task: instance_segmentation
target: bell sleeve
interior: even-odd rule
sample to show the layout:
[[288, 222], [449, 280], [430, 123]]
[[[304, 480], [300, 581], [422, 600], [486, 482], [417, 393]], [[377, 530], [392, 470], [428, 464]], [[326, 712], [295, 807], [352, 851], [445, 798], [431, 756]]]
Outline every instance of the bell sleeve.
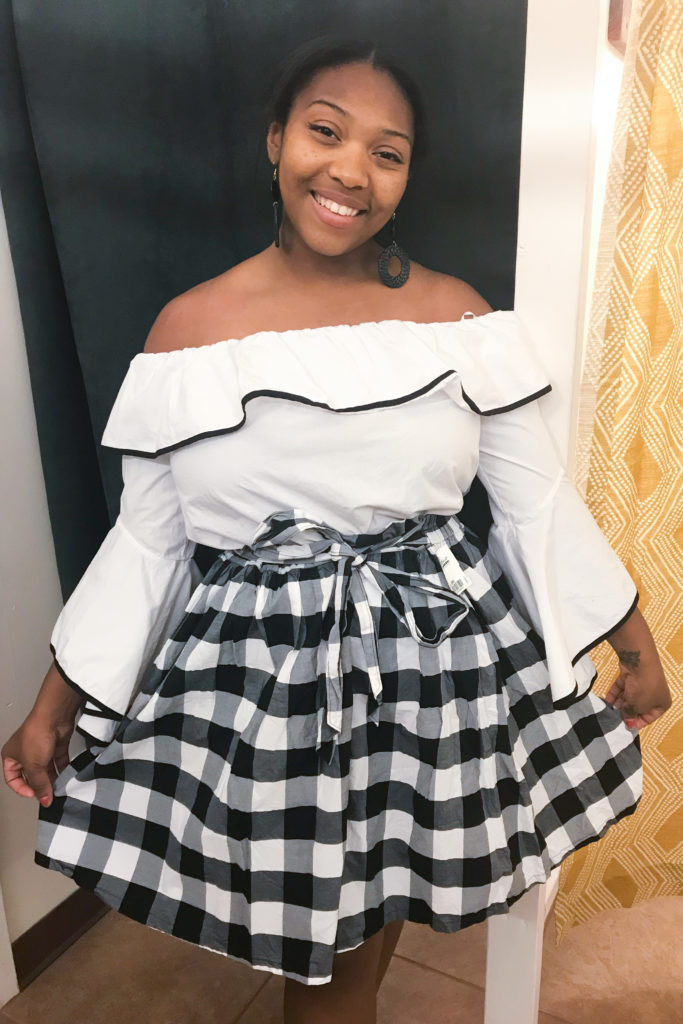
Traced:
[[126, 454], [122, 456], [123, 489], [118, 517], [63, 608], [52, 630], [50, 645], [56, 667], [63, 679], [87, 699], [79, 710], [75, 728], [90, 741], [108, 743], [136, 693], [143, 674], [156, 655], [164, 638], [183, 612], [201, 573], [192, 557], [197, 544], [186, 536], [185, 524], [167, 454], [152, 459]]
[[544, 640], [553, 702], [563, 708], [582, 697], [591, 687], [597, 674], [588, 652], [624, 623], [638, 603], [637, 587], [568, 476], [546, 424], [538, 399], [506, 411], [481, 418], [479, 476], [489, 495], [493, 520], [489, 535], [489, 547], [513, 585], [527, 613], [527, 618]]

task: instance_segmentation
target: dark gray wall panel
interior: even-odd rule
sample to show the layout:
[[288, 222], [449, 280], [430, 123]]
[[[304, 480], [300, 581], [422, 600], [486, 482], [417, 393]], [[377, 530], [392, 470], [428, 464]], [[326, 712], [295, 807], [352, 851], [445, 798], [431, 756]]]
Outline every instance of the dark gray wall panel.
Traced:
[[397, 238], [420, 263], [464, 277], [499, 309], [513, 304], [526, 13], [525, 2], [458, 0], [361, 0], [272, 3], [128, 0], [7, 0], [2, 17], [3, 51], [16, 56], [2, 71], [0, 179], [18, 282], [62, 587], [67, 597], [116, 514], [121, 484], [119, 454], [98, 446], [106, 419], [131, 357], [141, 349], [155, 315], [171, 297], [267, 246], [271, 236], [270, 166], [265, 152], [263, 106], [266, 85], [274, 66], [304, 39], [331, 31], [376, 39], [392, 50], [422, 84], [430, 117], [431, 155], [421, 174], [411, 180], [397, 217]]

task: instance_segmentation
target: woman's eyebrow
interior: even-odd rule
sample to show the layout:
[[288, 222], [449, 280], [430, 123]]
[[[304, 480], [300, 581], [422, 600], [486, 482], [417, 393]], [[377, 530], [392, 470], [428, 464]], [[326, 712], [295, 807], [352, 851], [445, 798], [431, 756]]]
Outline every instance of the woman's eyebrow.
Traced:
[[[331, 101], [322, 98], [311, 101], [305, 109], [317, 103], [325, 104], [345, 116], [348, 116], [348, 112]], [[410, 137], [406, 134], [397, 130], [389, 128], [384, 128], [380, 130], [380, 133], [405, 139], [408, 143], [412, 145]]]
[[343, 109], [336, 104], [328, 100], [320, 98], [312, 101], [308, 105], [308, 107], [317, 103], [321, 103], [325, 104], [329, 106], [343, 115], [348, 116], [348, 112]]

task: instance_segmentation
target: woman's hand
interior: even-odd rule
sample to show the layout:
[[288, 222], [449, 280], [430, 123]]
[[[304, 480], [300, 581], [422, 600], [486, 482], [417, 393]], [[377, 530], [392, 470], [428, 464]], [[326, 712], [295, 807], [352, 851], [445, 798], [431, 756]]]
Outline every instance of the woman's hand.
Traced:
[[69, 741], [74, 729], [74, 720], [54, 721], [31, 712], [20, 727], [9, 738], [0, 751], [5, 782], [17, 795], [25, 797], [35, 797], [46, 807], [52, 802], [52, 786], [55, 778], [69, 763], [68, 749]]
[[622, 711], [626, 724], [632, 728], [642, 728], [659, 718], [672, 705], [672, 698], [660, 664], [648, 667], [639, 665], [637, 669], [626, 667], [622, 663], [620, 672], [606, 696], [606, 700]]
[[84, 695], [65, 682], [54, 662], [46, 674], [32, 709], [21, 726], [9, 738], [0, 751], [5, 782], [17, 795], [25, 797], [35, 797], [46, 807], [52, 802], [52, 786], [55, 778], [69, 763], [68, 751], [69, 741], [74, 729], [77, 712], [85, 700]]
[[620, 671], [605, 698], [609, 703], [622, 712], [627, 725], [631, 728], [641, 729], [653, 722], [671, 708], [671, 693], [649, 628], [638, 608], [634, 609], [622, 627], [609, 635], [607, 641], [615, 651], [620, 663]]
[[624, 624], [607, 638], [619, 658], [620, 672], [606, 696], [606, 700], [622, 711], [626, 724], [632, 728], [642, 728], [659, 718], [672, 705], [672, 697], [664, 675], [663, 668], [648, 626], [640, 611], [636, 608]]

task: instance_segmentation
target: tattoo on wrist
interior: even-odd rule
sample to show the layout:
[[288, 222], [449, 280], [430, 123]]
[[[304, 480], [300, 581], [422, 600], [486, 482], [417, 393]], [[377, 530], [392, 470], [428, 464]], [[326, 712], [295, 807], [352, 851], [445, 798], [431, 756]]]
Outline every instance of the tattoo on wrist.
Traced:
[[619, 660], [629, 669], [638, 669], [640, 662], [640, 651], [636, 650], [634, 651], [622, 649], [617, 651]]

